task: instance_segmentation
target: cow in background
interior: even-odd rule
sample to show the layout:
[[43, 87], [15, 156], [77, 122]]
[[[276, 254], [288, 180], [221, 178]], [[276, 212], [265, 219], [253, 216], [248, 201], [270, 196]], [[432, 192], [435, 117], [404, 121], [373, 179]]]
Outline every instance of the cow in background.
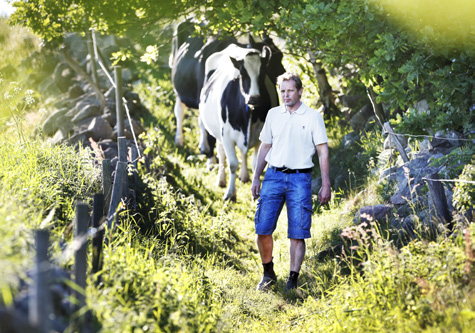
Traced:
[[253, 48], [245, 48], [232, 44], [225, 49], [210, 56], [206, 62], [205, 69], [205, 80], [200, 97], [199, 112], [200, 121], [208, 133], [215, 137], [218, 143], [218, 156], [219, 162], [218, 183], [221, 187], [226, 185], [225, 164], [227, 158], [230, 176], [224, 199], [236, 200], [236, 192], [235, 183], [238, 164], [235, 148], [236, 145], [242, 153], [240, 178], [244, 182], [249, 180], [247, 161], [247, 153], [250, 148], [257, 146], [259, 142], [258, 138], [269, 109], [278, 105], [278, 98], [276, 89], [266, 70], [271, 56], [271, 50], [266, 45], [261, 51]]
[[[261, 51], [265, 46], [269, 47], [272, 53], [268, 62], [266, 71], [270, 80], [275, 86], [277, 76], [285, 72], [282, 62], [283, 54], [275, 45], [270, 37], [264, 36], [263, 42], [255, 42], [251, 36], [249, 39], [249, 45], [241, 45], [234, 37], [214, 38], [209, 38], [206, 43], [203, 37], [199, 37], [193, 36], [195, 30], [194, 23], [188, 20], [178, 24], [172, 43], [172, 53], [170, 57], [170, 65], [172, 69], [172, 82], [176, 97], [176, 101], [174, 109], [176, 120], [176, 127], [175, 142], [177, 146], [183, 146], [183, 121], [185, 113], [185, 107], [197, 109], [199, 107], [201, 91], [205, 80], [205, 65], [208, 58], [212, 55], [223, 50], [231, 45], [254, 48]], [[206, 131], [202, 130], [200, 141], [200, 151], [205, 154], [210, 158], [213, 156], [214, 138], [206, 134]]]

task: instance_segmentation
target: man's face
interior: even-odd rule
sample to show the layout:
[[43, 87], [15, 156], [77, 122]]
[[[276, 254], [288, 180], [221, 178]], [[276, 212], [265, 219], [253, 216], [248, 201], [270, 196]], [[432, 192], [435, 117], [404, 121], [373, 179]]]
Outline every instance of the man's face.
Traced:
[[280, 92], [284, 105], [288, 107], [292, 107], [297, 104], [300, 100], [302, 93], [302, 89], [298, 90], [297, 90], [295, 81], [291, 80], [286, 80], [281, 83], [280, 88]]

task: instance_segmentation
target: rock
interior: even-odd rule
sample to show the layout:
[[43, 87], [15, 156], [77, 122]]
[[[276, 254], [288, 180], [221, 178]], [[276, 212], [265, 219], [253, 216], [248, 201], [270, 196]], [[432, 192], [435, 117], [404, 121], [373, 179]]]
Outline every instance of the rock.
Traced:
[[345, 147], [348, 147], [354, 144], [360, 139], [360, 135], [355, 131], [351, 131], [353, 132], [350, 132], [343, 137], [343, 143]]
[[379, 180], [382, 180], [388, 178], [394, 180], [392, 179], [396, 179], [396, 174], [398, 167], [396, 166], [394, 166], [381, 171], [380, 170]]
[[357, 212], [353, 221], [355, 224], [359, 224], [363, 222], [378, 221], [389, 218], [393, 210], [393, 206], [388, 204], [381, 204], [377, 205], [371, 206], [366, 206], [362, 208]]
[[339, 98], [340, 101], [343, 106], [346, 107], [353, 109], [359, 106], [362, 100], [365, 96], [357, 94], [358, 95], [340, 95]]
[[52, 136], [59, 128], [62, 123], [64, 123], [64, 118], [69, 109], [65, 108], [63, 108], [52, 113], [44, 122], [42, 128], [44, 134], [48, 136]]
[[414, 107], [419, 113], [424, 112], [424, 113], [428, 111], [429, 111], [429, 107], [427, 101], [425, 100], [421, 100], [417, 102], [416, 102]]
[[429, 151], [433, 149], [433, 147], [429, 139], [428, 138], [424, 138], [422, 141], [418, 141], [419, 143], [419, 147], [421, 150], [425, 150]]
[[366, 123], [368, 119], [372, 114], [373, 116], [373, 111], [372, 106], [368, 105], [366, 105], [352, 117], [350, 121], [350, 124], [353, 130], [358, 131], [364, 129]]
[[447, 132], [443, 131], [439, 131], [435, 134], [433, 139], [431, 143], [434, 148], [451, 148], [460, 146], [464, 144], [464, 140], [459, 140], [464, 138], [462, 134], [456, 131], [451, 131]]
[[[128, 119], [127, 118], [124, 122], [124, 133], [123, 135], [129, 140], [134, 140], [130, 124]], [[139, 135], [145, 131], [140, 123], [134, 119], [132, 119], [132, 123], [134, 134], [137, 139]], [[112, 137], [113, 139], [117, 138], [117, 129], [118, 131], [117, 124], [114, 127], [114, 133]]]
[[109, 123], [102, 117], [98, 116], [98, 117], [93, 118], [87, 129], [87, 130], [94, 141], [99, 141], [102, 139], [110, 139], [112, 136], [113, 130]]
[[83, 120], [84, 119], [101, 115], [101, 110], [99, 106], [98, 105], [90, 104], [92, 105], [87, 105], [85, 106], [73, 117], [72, 122], [76, 124]]
[[79, 97], [83, 95], [84, 93], [84, 91], [79, 84], [74, 84], [73, 86], [69, 87], [68, 91], [68, 95], [70, 99], [74, 99]]
[[62, 93], [67, 92], [69, 88], [73, 83], [74, 71], [67, 65], [63, 63], [58, 63], [54, 71], [53, 76], [54, 81], [57, 87]]

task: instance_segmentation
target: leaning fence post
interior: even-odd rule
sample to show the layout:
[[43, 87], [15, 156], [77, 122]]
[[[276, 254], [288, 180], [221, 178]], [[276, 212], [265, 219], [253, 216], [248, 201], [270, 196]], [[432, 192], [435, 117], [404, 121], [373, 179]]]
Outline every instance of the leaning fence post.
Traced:
[[127, 176], [126, 172], [127, 168], [127, 163], [118, 161], [116, 168], [114, 182], [109, 212], [107, 217], [108, 223], [108, 235], [105, 239], [107, 245], [112, 237], [114, 225], [114, 220], [115, 218], [117, 221], [117, 217], [113, 218], [116, 212], [121, 200], [124, 182], [125, 177]]
[[[74, 298], [76, 299], [75, 310], [79, 310], [84, 308], [86, 304], [85, 301], [86, 279], [87, 259], [87, 230], [89, 221], [88, 206], [84, 203], [77, 203], [76, 208], [76, 222], [74, 242], [76, 243], [75, 249], [74, 282], [77, 288], [74, 292]], [[84, 316], [79, 316], [77, 322], [76, 326], [81, 333], [84, 329]]]
[[98, 88], [100, 89], [99, 79], [98, 79], [96, 62], [96, 58], [94, 46], [92, 39], [92, 35], [90, 31], [87, 34], [87, 45], [88, 51], [90, 58], [91, 73], [94, 81]]
[[48, 254], [49, 232], [46, 230], [35, 230], [36, 254], [36, 265], [33, 272], [33, 284], [29, 291], [30, 295], [29, 300], [29, 321], [32, 326], [37, 328], [40, 332], [45, 333], [50, 331], [50, 322], [51, 300], [49, 290], [49, 267]]
[[[104, 195], [99, 193], [95, 193], [93, 197], [93, 203], [92, 226], [95, 231], [92, 241], [92, 272], [96, 273], [101, 270], [102, 266], [102, 249], [103, 235], [104, 233], [103, 228], [101, 225], [101, 221], [103, 217]], [[99, 283], [100, 279], [97, 280]]]
[[122, 70], [120, 66], [114, 66], [114, 74], [116, 87], [115, 92], [116, 107], [117, 119], [117, 136], [120, 137], [124, 135], [124, 114], [122, 105], [123, 87], [122, 74]]
[[396, 147], [402, 158], [405, 163], [409, 161], [409, 159], [402, 145], [397, 137], [394, 132], [389, 122], [385, 122], [383, 128], [384, 126], [385, 131], [389, 133], [390, 137], [391, 140], [395, 143]]
[[435, 209], [436, 215], [438, 220], [441, 220], [444, 224], [448, 224], [450, 230], [454, 231], [454, 227], [448, 207], [447, 201], [442, 183], [439, 181], [439, 177], [437, 173], [428, 175], [429, 178], [422, 178], [427, 183], [429, 190], [430, 196], [432, 200]]
[[104, 159], [102, 162], [102, 181], [103, 185], [104, 205], [104, 215], [108, 215], [110, 200], [111, 200], [112, 186], [111, 173], [112, 175], [111, 166], [111, 161], [108, 159]]

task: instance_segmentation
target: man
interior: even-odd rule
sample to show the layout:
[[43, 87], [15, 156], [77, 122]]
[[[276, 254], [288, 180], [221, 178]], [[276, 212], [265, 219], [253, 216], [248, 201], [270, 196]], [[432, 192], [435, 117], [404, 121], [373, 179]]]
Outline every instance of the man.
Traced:
[[[272, 234], [276, 227], [277, 221], [285, 201], [288, 218], [288, 237], [290, 241], [290, 273], [287, 281], [286, 290], [296, 289], [298, 277], [305, 253], [305, 239], [311, 237], [310, 232], [312, 212], [311, 189], [311, 171], [313, 166], [312, 157], [317, 151], [321, 170], [322, 184], [318, 197], [321, 204], [325, 204], [330, 200], [331, 194], [329, 174], [329, 155], [325, 127], [323, 119], [319, 112], [305, 105], [301, 100], [303, 89], [300, 77], [294, 73], [285, 73], [278, 78], [279, 90], [284, 104], [271, 109], [268, 114], [262, 131], [260, 135], [261, 145], [258, 152], [257, 163], [251, 188], [253, 199], [259, 198], [255, 218], [255, 223], [257, 238], [257, 244], [264, 270], [263, 278], [257, 286], [257, 290], [265, 290], [276, 283], [277, 278], [273, 268], [273, 239]], [[265, 174], [261, 191], [260, 176], [268, 162], [269, 166]]]

